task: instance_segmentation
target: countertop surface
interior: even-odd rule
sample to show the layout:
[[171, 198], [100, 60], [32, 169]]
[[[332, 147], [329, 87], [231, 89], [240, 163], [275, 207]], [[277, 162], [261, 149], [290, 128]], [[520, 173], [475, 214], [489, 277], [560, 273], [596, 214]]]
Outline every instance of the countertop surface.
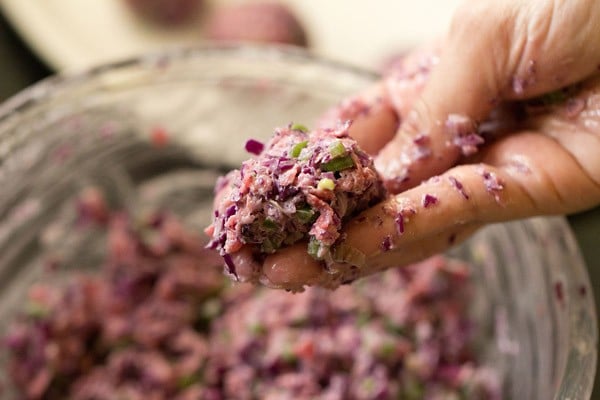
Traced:
[[[52, 74], [51, 70], [38, 59], [26, 46], [4, 18], [0, 14], [0, 102], [4, 100], [26, 87]], [[596, 307], [600, 309], [599, 297], [600, 293], [600, 206], [596, 209], [569, 217], [569, 221], [574, 231], [586, 262], [595, 293]], [[594, 393], [592, 399], [600, 399], [600, 383], [597, 377]]]

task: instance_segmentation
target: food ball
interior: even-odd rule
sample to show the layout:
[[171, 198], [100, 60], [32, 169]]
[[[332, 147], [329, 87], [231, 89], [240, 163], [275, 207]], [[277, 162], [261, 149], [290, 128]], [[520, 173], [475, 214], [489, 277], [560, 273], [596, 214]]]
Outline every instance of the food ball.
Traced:
[[212, 238], [209, 246], [218, 250], [224, 256], [237, 252], [244, 246], [248, 246], [257, 254], [270, 254], [285, 246], [304, 240], [308, 241], [308, 253], [316, 259], [326, 261], [336, 261], [332, 247], [340, 237], [342, 224], [350, 217], [382, 200], [385, 193], [380, 179], [374, 167], [372, 158], [347, 134], [351, 123], [345, 122], [334, 128], [319, 129], [311, 132], [299, 125], [291, 125], [276, 130], [275, 134], [265, 146], [255, 141], [248, 141], [246, 149], [258, 155], [244, 162], [239, 170], [234, 170], [221, 180], [217, 188], [217, 199], [213, 222], [206, 231]]

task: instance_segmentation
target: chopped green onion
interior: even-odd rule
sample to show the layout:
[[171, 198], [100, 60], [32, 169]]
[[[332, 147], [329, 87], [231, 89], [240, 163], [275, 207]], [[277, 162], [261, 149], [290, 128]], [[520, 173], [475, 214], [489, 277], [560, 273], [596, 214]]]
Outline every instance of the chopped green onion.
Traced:
[[265, 326], [259, 322], [255, 322], [257, 323], [254, 323], [249, 326], [249, 330], [253, 335], [258, 336], [265, 334], [267, 331]]
[[314, 258], [318, 260], [320, 259], [319, 254], [321, 247], [321, 245], [319, 241], [313, 236], [311, 236], [308, 245], [308, 254]]
[[308, 132], [308, 128], [305, 125], [297, 123], [295, 123], [291, 125], [290, 129], [293, 130], [299, 131], [304, 133]]
[[343, 144], [340, 140], [337, 140], [330, 145], [329, 151], [333, 159], [334, 158], [341, 157], [347, 153], [346, 149]]
[[384, 358], [389, 358], [395, 355], [396, 351], [396, 346], [394, 342], [388, 341], [389, 342], [385, 342], [380, 346], [379, 351], [380, 355]]
[[50, 309], [43, 304], [36, 302], [32, 301], [28, 303], [26, 307], [26, 311], [25, 311], [28, 316], [36, 319], [40, 319], [45, 317], [49, 315], [50, 311]]
[[295, 214], [298, 220], [303, 223], [311, 223], [315, 215], [315, 213], [312, 209], [308, 208], [310, 209], [297, 209]]
[[332, 179], [326, 178], [324, 178], [320, 180], [317, 186], [317, 189], [322, 190], [328, 190], [333, 191], [335, 188], [335, 183]]
[[279, 249], [281, 247], [282, 239], [278, 238], [271, 238], [274, 239], [269, 238], [265, 238], [263, 242], [261, 244], [261, 252], [266, 253], [272, 253]]
[[284, 348], [282, 352], [281, 357], [284, 362], [289, 364], [294, 363], [297, 359], [296, 355], [293, 350], [291, 346], [292, 345], [287, 344]]
[[284, 239], [283, 242], [284, 245], [291, 245], [304, 238], [304, 234], [302, 232], [298, 231], [288, 231], [287, 234]]
[[194, 375], [196, 374], [190, 374], [192, 375], [183, 376], [177, 380], [177, 388], [181, 390], [185, 389], [189, 387], [198, 382], [199, 382], [198, 376]]
[[127, 348], [133, 345], [134, 343], [132, 339], [128, 338], [122, 338], [115, 341], [117, 342], [112, 345], [113, 350], [122, 350]]
[[333, 251], [333, 258], [335, 262], [341, 263], [345, 263], [360, 267], [363, 267], [366, 263], [366, 255], [361, 251], [349, 245], [343, 243], [338, 244]]
[[308, 317], [304, 316], [301, 316], [289, 321], [289, 325], [290, 327], [299, 328], [305, 327], [308, 323], [309, 322]]
[[361, 383], [362, 388], [368, 393], [371, 395], [375, 388], [375, 382], [373, 378], [369, 377], [366, 377]]
[[368, 323], [371, 318], [371, 316], [369, 313], [365, 312], [360, 312], [357, 317], [356, 319], [356, 323], [359, 328], [364, 326]]
[[403, 386], [403, 399], [410, 400], [416, 400], [424, 398], [425, 391], [422, 383], [415, 379], [416, 378], [406, 379], [406, 380]]
[[385, 324], [385, 328], [387, 332], [398, 336], [402, 336], [406, 337], [408, 336], [408, 332], [405, 326], [397, 324], [392, 321], [388, 319], [386, 319]]
[[354, 166], [354, 162], [349, 154], [343, 157], [335, 158], [325, 163], [321, 164], [320, 169], [327, 172], [336, 172], [351, 168]]
[[222, 309], [222, 305], [219, 299], [209, 299], [204, 302], [200, 310], [200, 315], [205, 318], [209, 318], [211, 319], [215, 317], [220, 313]]
[[291, 157], [296, 158], [300, 155], [302, 150], [307, 146], [308, 142], [309, 141], [302, 141], [302, 142], [295, 144], [290, 151], [290, 153], [289, 153]]
[[278, 228], [279, 227], [277, 223], [274, 221], [268, 218], [266, 218], [263, 222], [263, 227], [270, 230], [274, 230]]

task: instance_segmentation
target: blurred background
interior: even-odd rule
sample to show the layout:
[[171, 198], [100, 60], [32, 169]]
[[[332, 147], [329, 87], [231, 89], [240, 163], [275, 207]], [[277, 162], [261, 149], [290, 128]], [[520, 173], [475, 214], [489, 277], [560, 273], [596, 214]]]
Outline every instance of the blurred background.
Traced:
[[[248, 40], [285, 43], [304, 47], [315, 54], [334, 60], [377, 71], [394, 57], [421, 43], [426, 42], [443, 33], [459, 0], [422, 0], [417, 2], [405, 0], [374, 0], [367, 2], [360, 0], [283, 0], [279, 3], [265, 3], [261, 1], [205, 0], [0, 0], [0, 100], [4, 100], [30, 85], [53, 74], [81, 70], [92, 66], [163, 49], [188, 46], [210, 41]], [[597, 307], [600, 289], [600, 208], [568, 218], [584, 255], [594, 287]], [[597, 378], [594, 398], [600, 398]]]

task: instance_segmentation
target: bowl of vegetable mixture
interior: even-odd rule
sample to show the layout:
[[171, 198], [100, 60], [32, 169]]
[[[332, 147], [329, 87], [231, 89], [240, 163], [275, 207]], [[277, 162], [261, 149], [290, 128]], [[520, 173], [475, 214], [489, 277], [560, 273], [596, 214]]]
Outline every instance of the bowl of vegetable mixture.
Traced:
[[325, 110], [376, 81], [378, 75], [313, 57], [295, 48], [254, 46], [221, 46], [179, 50], [125, 61], [69, 76], [49, 78], [0, 105], [0, 386], [3, 399], [409, 399], [590, 399], [596, 363], [597, 327], [590, 282], [574, 238], [564, 218], [539, 218], [485, 227], [465, 243], [444, 254], [340, 286], [335, 290], [308, 288], [299, 294], [232, 281], [223, 274], [223, 259], [208, 247], [204, 229], [213, 219], [214, 188], [219, 178], [250, 157], [244, 148], [266, 142], [276, 127], [312, 127]]

